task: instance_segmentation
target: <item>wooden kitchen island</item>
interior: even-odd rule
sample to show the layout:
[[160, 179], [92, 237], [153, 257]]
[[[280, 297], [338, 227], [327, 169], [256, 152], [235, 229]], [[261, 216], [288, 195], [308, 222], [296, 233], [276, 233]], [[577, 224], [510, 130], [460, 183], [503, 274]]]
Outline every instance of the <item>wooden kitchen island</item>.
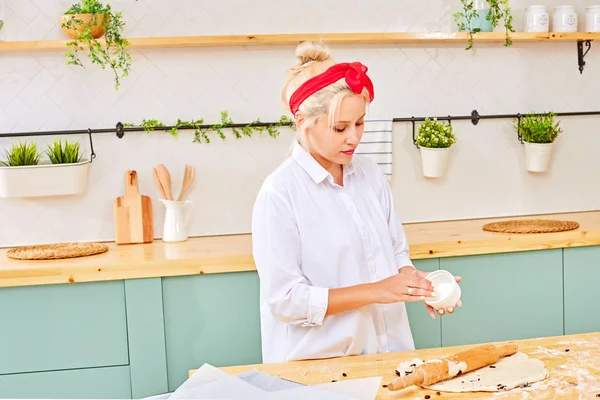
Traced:
[[[393, 392], [382, 386], [396, 378], [395, 369], [399, 363], [416, 358], [427, 360], [443, 357], [473, 347], [468, 345], [429, 349], [400, 353], [391, 353], [318, 360], [299, 361], [283, 363], [263, 364], [221, 368], [225, 371], [233, 375], [253, 369], [296, 382], [309, 385], [352, 379], [382, 376], [382, 384], [376, 399], [424, 399], [427, 394], [432, 399], [482, 399], [486, 398], [503, 399], [549, 399], [556, 400], [597, 398], [600, 393], [600, 332], [595, 333], [572, 335], [513, 341], [519, 345], [519, 351], [543, 361], [550, 373], [550, 377], [525, 388], [517, 388], [504, 392], [450, 393], [442, 392], [438, 396], [435, 391], [423, 389], [413, 386], [403, 390]], [[190, 375], [196, 372], [191, 370]]]

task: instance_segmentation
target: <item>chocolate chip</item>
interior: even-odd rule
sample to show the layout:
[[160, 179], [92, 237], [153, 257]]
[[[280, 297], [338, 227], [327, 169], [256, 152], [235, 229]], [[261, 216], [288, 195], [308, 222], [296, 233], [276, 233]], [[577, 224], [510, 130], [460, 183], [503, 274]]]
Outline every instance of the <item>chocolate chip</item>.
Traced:
[[399, 371], [396, 370], [395, 372], [397, 376], [400, 376], [401, 375]]
[[336, 380], [332, 380], [331, 382], [336, 382]]
[[413, 367], [416, 367], [416, 364], [412, 364], [409, 366]]
[[496, 368], [496, 366], [492, 365], [491, 364], [490, 368]]
[[385, 384], [381, 386], [384, 388], [387, 388], [389, 386]]
[[462, 370], [459, 370], [457, 374], [457, 376], [463, 375], [461, 374], [463, 373]]
[[347, 377], [347, 374], [346, 373], [342, 373], [343, 378], [344, 377]]
[[436, 391], [436, 395], [440, 396], [441, 394], [442, 393], [438, 391], [437, 393]]
[[596, 397], [600, 397], [600, 394], [597, 394]]
[[424, 399], [425, 398], [426, 399], [430, 399], [430, 395], [425, 395]]
[[571, 350], [569, 349], [565, 349], [565, 352], [569, 352]]
[[405, 371], [405, 375], [408, 375], [412, 374], [413, 371]]

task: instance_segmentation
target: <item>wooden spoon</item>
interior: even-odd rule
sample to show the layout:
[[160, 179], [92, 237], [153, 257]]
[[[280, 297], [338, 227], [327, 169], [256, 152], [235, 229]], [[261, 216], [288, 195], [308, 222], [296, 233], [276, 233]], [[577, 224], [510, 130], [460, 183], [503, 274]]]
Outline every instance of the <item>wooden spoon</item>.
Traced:
[[166, 199], [166, 196], [165, 191], [159, 178], [159, 176], [156, 168], [153, 168], [153, 176], [155, 184], [159, 190], [159, 191], [161, 194], [163, 199]]
[[179, 201], [183, 200], [184, 196], [188, 190], [191, 186], [193, 182], [195, 174], [195, 169], [192, 165], [186, 164], [184, 171], [184, 176], [182, 184], [182, 188], [178, 198], [178, 202]]
[[165, 193], [167, 200], [173, 200], [171, 186], [171, 177], [169, 172], [167, 168], [162, 164], [158, 164], [156, 168], [158, 176]]

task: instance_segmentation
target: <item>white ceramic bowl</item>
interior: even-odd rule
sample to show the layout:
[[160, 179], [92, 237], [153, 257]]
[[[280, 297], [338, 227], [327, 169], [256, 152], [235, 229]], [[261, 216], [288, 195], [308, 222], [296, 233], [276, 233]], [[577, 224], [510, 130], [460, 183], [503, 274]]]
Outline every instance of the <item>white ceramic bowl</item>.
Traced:
[[425, 300], [426, 304], [431, 305], [435, 310], [450, 307], [454, 307], [456, 303], [461, 297], [461, 290], [453, 275], [449, 272], [445, 270], [437, 270], [428, 274], [425, 278], [431, 281], [436, 293], [436, 297]]

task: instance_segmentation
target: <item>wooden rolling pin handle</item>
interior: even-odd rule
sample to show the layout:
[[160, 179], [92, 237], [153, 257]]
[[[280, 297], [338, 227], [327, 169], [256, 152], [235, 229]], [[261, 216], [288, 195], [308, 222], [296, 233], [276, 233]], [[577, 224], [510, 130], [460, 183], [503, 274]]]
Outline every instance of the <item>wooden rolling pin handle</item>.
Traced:
[[393, 391], [401, 390], [405, 388], [413, 385], [417, 385], [421, 384], [424, 380], [424, 376], [420, 370], [415, 370], [412, 374], [394, 379], [391, 383], [388, 384], [388, 390]]

